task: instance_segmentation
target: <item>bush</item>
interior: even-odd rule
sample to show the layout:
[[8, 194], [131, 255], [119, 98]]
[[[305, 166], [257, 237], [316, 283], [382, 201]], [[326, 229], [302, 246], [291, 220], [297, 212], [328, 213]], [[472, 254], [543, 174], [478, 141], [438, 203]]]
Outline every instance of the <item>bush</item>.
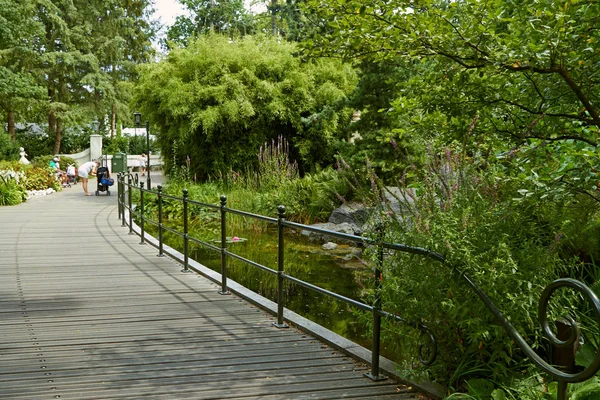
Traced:
[[25, 174], [21, 169], [21, 165], [15, 162], [0, 161], [0, 206], [13, 205], [19, 204], [27, 199], [27, 194], [24, 186], [25, 178]]
[[60, 183], [57, 179], [55, 173], [48, 167], [36, 167], [38, 166], [27, 169], [25, 172], [26, 177], [25, 184], [25, 188], [28, 190], [43, 190], [51, 188], [57, 191], [62, 190]]
[[19, 129], [16, 133], [16, 138], [20, 146], [24, 148], [30, 159], [34, 158], [38, 156], [51, 153], [53, 148], [54, 143], [53, 139], [46, 134], [40, 134], [32, 133], [27, 130], [23, 131]]
[[20, 146], [18, 142], [11, 140], [10, 136], [6, 133], [0, 132], [0, 160], [15, 161], [19, 159], [19, 148]]
[[27, 194], [24, 188], [14, 179], [8, 178], [4, 178], [0, 173], [0, 206], [6, 206], [15, 205], [19, 204], [23, 202], [27, 199]]
[[[454, 268], [467, 272], [508, 318], [520, 334], [541, 354], [546, 353], [545, 343], [536, 327], [538, 300], [544, 287], [574, 265], [572, 260], [561, 260], [558, 240], [560, 231], [569, 220], [564, 216], [569, 209], [558, 204], [535, 201], [515, 202], [518, 187], [502, 184], [492, 167], [485, 171], [478, 170], [471, 160], [448, 151], [442, 155], [431, 155], [424, 169], [411, 171], [399, 184], [402, 189], [398, 199], [402, 205], [397, 215], [388, 210], [380, 215], [386, 226], [386, 241], [429, 249], [442, 254], [448, 262], [442, 264], [425, 257], [396, 253], [386, 258], [384, 267], [383, 308], [430, 327], [438, 341], [438, 359], [434, 365], [417, 371], [455, 389], [464, 389], [467, 380], [486, 379], [495, 383], [508, 381], [516, 376], [523, 376], [522, 371], [529, 363], [483, 303], [465, 283]], [[418, 354], [417, 343], [409, 339], [416, 334], [411, 327], [402, 326], [388, 330], [388, 340], [396, 340], [409, 349], [414, 357]], [[553, 300], [572, 310], [566, 293], [560, 293]], [[413, 360], [406, 358], [406, 369], [411, 370]], [[408, 183], [412, 174], [413, 184]]]

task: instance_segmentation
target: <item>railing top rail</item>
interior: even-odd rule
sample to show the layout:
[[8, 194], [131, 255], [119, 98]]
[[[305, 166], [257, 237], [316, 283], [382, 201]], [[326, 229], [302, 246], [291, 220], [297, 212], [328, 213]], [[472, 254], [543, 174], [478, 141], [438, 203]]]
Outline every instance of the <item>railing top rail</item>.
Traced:
[[190, 204], [204, 207], [209, 208], [213, 210], [219, 210], [220, 208], [220, 206], [213, 204], [202, 202], [195, 200], [187, 199], [187, 202]]
[[243, 211], [226, 207], [224, 207], [224, 210], [233, 214], [235, 214], [255, 219], [260, 220], [271, 223], [276, 223], [278, 222], [277, 218], [269, 217]]

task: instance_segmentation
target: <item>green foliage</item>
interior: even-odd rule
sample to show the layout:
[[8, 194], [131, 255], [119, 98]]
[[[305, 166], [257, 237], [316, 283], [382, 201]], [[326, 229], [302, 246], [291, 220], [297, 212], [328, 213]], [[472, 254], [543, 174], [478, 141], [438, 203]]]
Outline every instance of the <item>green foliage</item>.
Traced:
[[[190, 157], [190, 173], [202, 180], [210, 176], [225, 175], [229, 171], [243, 171], [256, 168], [258, 164], [257, 154], [261, 145], [282, 136], [290, 143], [290, 159], [298, 160], [301, 171], [309, 171], [333, 160], [335, 142], [339, 137], [342, 128], [350, 119], [350, 110], [344, 107], [347, 97], [355, 84], [355, 75], [351, 68], [337, 61], [325, 60], [306, 62], [295, 56], [295, 45], [279, 42], [275, 39], [246, 37], [234, 40], [218, 35], [201, 36], [189, 45], [187, 49], [175, 49], [161, 62], [141, 68], [140, 83], [135, 92], [135, 101], [158, 129], [158, 143], [168, 170]], [[178, 153], [171, 152], [175, 143]]]
[[[248, 180], [241, 175], [237, 176], [237, 182], [231, 179], [212, 183], [194, 184], [184, 180], [169, 180], [169, 184], [164, 189], [165, 193], [181, 197], [183, 188], [187, 188], [189, 192], [189, 198], [202, 202], [212, 204], [219, 204], [219, 199], [222, 194], [227, 195], [227, 203], [229, 207], [253, 213], [275, 217], [277, 213], [277, 207], [283, 204], [286, 208], [286, 216], [288, 220], [304, 223], [311, 223], [326, 220], [335, 207], [339, 206], [340, 202], [339, 198], [347, 193], [348, 187], [344, 179], [335, 170], [328, 168], [316, 173], [306, 175], [302, 178], [287, 179], [274, 186], [267, 182], [268, 186], [257, 186], [255, 176]], [[164, 213], [171, 218], [181, 219], [182, 208], [179, 202], [165, 202]]]
[[47, 166], [43, 167], [35, 166], [26, 170], [25, 171], [26, 178], [25, 183], [25, 188], [28, 190], [43, 190], [51, 188], [57, 191], [62, 190], [60, 183], [57, 179], [54, 172]]
[[181, 45], [185, 47], [191, 39], [199, 35], [215, 33], [226, 34], [230, 36], [238, 37], [247, 34], [252, 33], [254, 24], [252, 14], [247, 11], [242, 0], [224, 1], [217, 2], [206, 0], [179, 0], [188, 13], [178, 16], [172, 26], [170, 26], [167, 32], [167, 43], [163, 43], [164, 47], [169, 47], [173, 45]]
[[[302, 43], [308, 54], [346, 57], [356, 60], [364, 72], [357, 100], [364, 99], [366, 127], [356, 126], [365, 141], [359, 148], [343, 149], [345, 158], [356, 160], [370, 158], [384, 179], [397, 167], [390, 158], [388, 142], [393, 139], [402, 150], [422, 147], [422, 142], [444, 146], [460, 144], [472, 155], [489, 158], [500, 152], [518, 151], [524, 170], [518, 173], [524, 179], [537, 180], [556, 196], [572, 196], [574, 192], [586, 192], [593, 195], [600, 124], [599, 95], [597, 73], [600, 63], [600, 52], [596, 51], [600, 35], [594, 28], [600, 5], [589, 1], [556, 2], [551, 0], [503, 1], [421, 1], [418, 5], [409, 0], [391, 3], [377, 0], [368, 4], [355, 0], [311, 0], [300, 5], [307, 14], [315, 16], [315, 32]], [[544, 165], [545, 152], [550, 152], [551, 163]], [[465, 130], [471, 120], [478, 122]]]
[[24, 148], [28, 155], [29, 159], [44, 155], [51, 154], [53, 147], [53, 141], [51, 137], [46, 134], [35, 134], [31, 133], [26, 130], [16, 130], [16, 139], [15, 143], [17, 143]]
[[[390, 104], [408, 92], [418, 97], [419, 89], [409, 88], [407, 83], [411, 78], [411, 73], [415, 73], [415, 67], [401, 63], [371, 62], [365, 60], [359, 64], [359, 82], [350, 102], [355, 109], [360, 111], [360, 118], [348, 127], [348, 136], [338, 147], [341, 156], [356, 168], [370, 164], [378, 176], [385, 181], [393, 181], [409, 164], [409, 158], [414, 163], [422, 152], [423, 142], [431, 142], [431, 135], [424, 137], [422, 125], [418, 130], [410, 127], [415, 121], [407, 121], [406, 110], [401, 106], [403, 113], [395, 112]], [[415, 103], [406, 108], [418, 107]]]
[[264, 215], [277, 216], [277, 206], [282, 205], [286, 206], [286, 219], [302, 223], [325, 222], [333, 210], [341, 204], [340, 197], [347, 195], [348, 187], [338, 172], [328, 167], [318, 172], [307, 174], [302, 178], [284, 180], [275, 190], [265, 191], [261, 190], [248, 194], [254, 196], [253, 203], [256, 210]]
[[[402, 205], [399, 214], [382, 214], [388, 227], [386, 240], [430, 249], [445, 256], [447, 263], [443, 265], [423, 257], [397, 254], [388, 258], [385, 265], [384, 295], [386, 307], [430, 327], [438, 341], [438, 362], [425, 371], [437, 381], [455, 388], [470, 388], [465, 382], [475, 379], [489, 379], [495, 382], [505, 382], [526, 367], [527, 361], [484, 305], [459, 278], [452, 266], [468, 273], [506, 315], [519, 332], [528, 339], [534, 349], [544, 353], [544, 343], [536, 326], [537, 302], [543, 288], [574, 265], [572, 260], [562, 260], [560, 252], [560, 232], [570, 225], [574, 229], [579, 223], [575, 217], [578, 211], [552, 202], [524, 201], [515, 206], [513, 199], [517, 189], [508, 182], [498, 181], [496, 171], [490, 168], [483, 170], [476, 168], [474, 161], [449, 150], [442, 154], [431, 155], [424, 169], [409, 171], [400, 183], [401, 191], [396, 196]], [[556, 297], [555, 314], [566, 309], [579, 315], [581, 306], [574, 305], [562, 294]], [[402, 334], [413, 335], [405, 327]]]
[[118, 152], [123, 152], [127, 154], [141, 154], [139, 153], [129, 153], [129, 138], [122, 136], [118, 136], [114, 138], [103, 138], [103, 154], [114, 154]]
[[[363, 56], [389, 60], [400, 58], [419, 61], [433, 59], [440, 63], [437, 73], [441, 84], [447, 85], [446, 94], [453, 94], [466, 110], [479, 110], [489, 130], [511, 133], [519, 137], [534, 136], [559, 137], [563, 135], [560, 125], [566, 121], [580, 121], [587, 125], [600, 126], [600, 120], [594, 104], [598, 104], [598, 91], [593, 89], [599, 82], [594, 78], [600, 61], [600, 54], [594, 50], [600, 40], [600, 34], [590, 27], [595, 26], [600, 5], [589, 1], [557, 2], [551, 0], [503, 1], [491, 1], [484, 4], [476, 0], [447, 2], [423, 1], [416, 7], [413, 1], [408, 0], [392, 3], [377, 0], [368, 4], [355, 0], [330, 0], [323, 2], [314, 0], [303, 3], [303, 7], [319, 14], [323, 21], [333, 21], [323, 25], [305, 44], [307, 49], [318, 54], [333, 54], [350, 57]], [[531, 122], [543, 114], [551, 123], [544, 129], [529, 129]], [[448, 91], [452, 88], [462, 89], [456, 92]]]
[[25, 191], [22, 186], [18, 184], [16, 180], [9, 178], [4, 178], [0, 173], [0, 206], [5, 206], [16, 205], [21, 203], [26, 200], [27, 196]]
[[25, 179], [25, 175], [22, 171], [23, 166], [15, 162], [0, 161], [0, 206], [7, 206], [19, 204], [26, 200], [27, 196], [24, 185]]
[[0, 160], [19, 160], [19, 144], [11, 140], [9, 135], [0, 131]]
[[275, 188], [287, 182], [298, 178], [298, 168], [296, 162], [291, 162], [289, 156], [289, 143], [279, 135], [277, 142], [266, 143], [259, 149], [259, 165], [258, 169], [259, 183], [260, 190]]
[[130, 115], [127, 106], [131, 87], [123, 81], [135, 77], [135, 67], [138, 62], [148, 61], [153, 51], [149, 41], [155, 31], [148, 21], [150, 2], [146, 0], [133, 2], [122, 0], [99, 1], [61, 0], [52, 1], [40, 0], [27, 1], [1, 0], [0, 7], [3, 11], [0, 32], [0, 110], [8, 123], [8, 130], [14, 140], [15, 132], [15, 122], [36, 122], [47, 121], [50, 148], [43, 151], [23, 143], [29, 153], [35, 156], [45, 153], [69, 152], [73, 143], [61, 143], [72, 129], [88, 123], [96, 116], [100, 121], [116, 120], [118, 115]]

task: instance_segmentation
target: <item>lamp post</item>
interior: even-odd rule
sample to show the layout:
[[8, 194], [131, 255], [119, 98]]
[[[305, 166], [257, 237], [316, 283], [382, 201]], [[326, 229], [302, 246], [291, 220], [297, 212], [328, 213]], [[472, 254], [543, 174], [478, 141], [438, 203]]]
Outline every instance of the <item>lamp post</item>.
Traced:
[[93, 132], [97, 132], [99, 128], [100, 124], [100, 122], [96, 119], [91, 123], [91, 127]]
[[[150, 153], [149, 130], [149, 121], [146, 121], [146, 129], [147, 159], [146, 163], [147, 173], [147, 184], [146, 186], [148, 190], [151, 190], [150, 166]], [[137, 110], [134, 114], [134, 123], [136, 128], [141, 126], [142, 122], [142, 114]]]
[[151, 171], [150, 164], [150, 151], [149, 130], [149, 122], [147, 119], [146, 124], [146, 131], [147, 157], [147, 189], [149, 190], [153, 189], [151, 188], [151, 184], [150, 171]]

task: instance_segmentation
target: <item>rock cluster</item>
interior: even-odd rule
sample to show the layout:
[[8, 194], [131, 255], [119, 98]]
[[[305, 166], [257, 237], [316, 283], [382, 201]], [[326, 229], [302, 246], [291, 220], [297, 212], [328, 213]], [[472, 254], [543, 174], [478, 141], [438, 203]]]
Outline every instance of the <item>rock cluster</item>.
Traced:
[[44, 196], [52, 194], [56, 192], [54, 189], [50, 188], [42, 190], [33, 190], [27, 191], [28, 198], [30, 198], [34, 196]]

